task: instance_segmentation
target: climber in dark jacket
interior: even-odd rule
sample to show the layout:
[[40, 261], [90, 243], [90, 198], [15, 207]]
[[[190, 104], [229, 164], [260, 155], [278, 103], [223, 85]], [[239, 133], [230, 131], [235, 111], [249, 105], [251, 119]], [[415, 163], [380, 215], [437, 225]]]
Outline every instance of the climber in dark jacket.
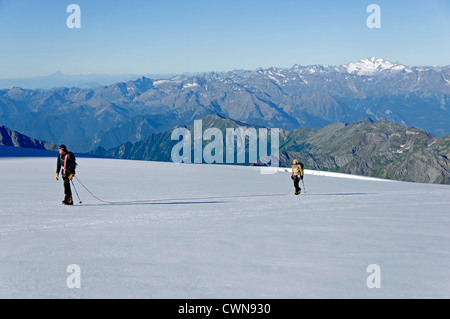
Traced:
[[59, 174], [61, 170], [61, 172], [64, 183], [64, 189], [65, 197], [62, 203], [66, 205], [73, 205], [72, 193], [71, 191], [70, 182], [75, 174], [76, 163], [74, 154], [68, 151], [65, 145], [59, 145], [59, 155], [57, 159], [56, 180], [59, 180]]

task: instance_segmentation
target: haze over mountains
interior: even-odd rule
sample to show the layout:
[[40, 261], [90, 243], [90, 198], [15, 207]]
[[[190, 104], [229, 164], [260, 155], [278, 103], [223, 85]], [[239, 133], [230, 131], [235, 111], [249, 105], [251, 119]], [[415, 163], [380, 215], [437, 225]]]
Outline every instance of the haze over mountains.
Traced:
[[[118, 74], [114, 75], [104, 74], [87, 74], [73, 75], [65, 74], [59, 71], [49, 75], [24, 78], [10, 78], [0, 79], [0, 89], [7, 89], [15, 87], [18, 87], [26, 89], [51, 89], [65, 87], [92, 88], [108, 85], [112, 83], [137, 79], [143, 75], [131, 74]], [[146, 76], [151, 78], [164, 79], [176, 76], [173, 74], [152, 74]]]
[[143, 77], [133, 81], [121, 82], [93, 89], [63, 88], [48, 90], [33, 90], [18, 88], [0, 90], [0, 123], [10, 128], [42, 140], [68, 144], [77, 151], [88, 151], [100, 146], [108, 149], [128, 141], [135, 142], [153, 133], [166, 131], [176, 125], [186, 125], [199, 118], [212, 114], [216, 114], [246, 123], [290, 130], [304, 127], [317, 129], [336, 122], [355, 123], [368, 116], [375, 120], [383, 119], [423, 129], [438, 137], [450, 133], [449, 95], [450, 91], [450, 66], [440, 67], [412, 67], [380, 59], [370, 58], [359, 62], [336, 66], [317, 65], [305, 66], [296, 65], [289, 69], [276, 68], [203, 74], [193, 76], [179, 75], [169, 79], [157, 80]]

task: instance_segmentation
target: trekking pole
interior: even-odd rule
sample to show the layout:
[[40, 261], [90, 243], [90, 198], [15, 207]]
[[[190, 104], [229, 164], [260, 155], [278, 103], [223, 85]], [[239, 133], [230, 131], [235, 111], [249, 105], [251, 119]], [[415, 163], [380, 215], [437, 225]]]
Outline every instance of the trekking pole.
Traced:
[[83, 202], [81, 201], [75, 186], [73, 182], [73, 180], [71, 180], [71, 182], [75, 191], [76, 194], [78, 198], [80, 204]]
[[304, 184], [303, 177], [302, 180], [301, 178], [302, 182], [305, 193], [306, 195], [306, 189]]

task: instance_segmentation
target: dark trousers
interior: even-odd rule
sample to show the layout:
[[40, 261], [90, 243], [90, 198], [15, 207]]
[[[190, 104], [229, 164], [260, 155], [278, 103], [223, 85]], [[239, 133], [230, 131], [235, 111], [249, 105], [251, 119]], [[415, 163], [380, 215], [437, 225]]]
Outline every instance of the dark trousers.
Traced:
[[294, 181], [293, 179], [294, 183], [295, 191], [298, 192], [301, 190], [300, 185], [299, 187], [300, 177], [298, 176], [294, 176]]
[[71, 190], [70, 181], [68, 177], [64, 177], [63, 179], [64, 185], [64, 192], [66, 197], [67, 198], [65, 199], [72, 198], [72, 194]]

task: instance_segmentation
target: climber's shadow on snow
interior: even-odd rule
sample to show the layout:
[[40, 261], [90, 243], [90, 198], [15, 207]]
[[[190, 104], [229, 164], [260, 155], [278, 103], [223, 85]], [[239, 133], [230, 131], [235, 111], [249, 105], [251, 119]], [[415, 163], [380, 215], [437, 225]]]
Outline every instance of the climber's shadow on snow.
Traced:
[[151, 202], [147, 203], [143, 202], [139, 203], [111, 203], [87, 204], [83, 203], [74, 205], [74, 207], [93, 207], [114, 206], [136, 206], [157, 205], [179, 205], [200, 204], [213, 204], [226, 203], [226, 201], [174, 201], [172, 202]]
[[350, 193], [314, 193], [312, 194], [306, 193], [303, 195], [312, 196], [357, 196], [366, 195], [370, 195], [379, 194], [377, 193], [361, 193], [354, 192]]

